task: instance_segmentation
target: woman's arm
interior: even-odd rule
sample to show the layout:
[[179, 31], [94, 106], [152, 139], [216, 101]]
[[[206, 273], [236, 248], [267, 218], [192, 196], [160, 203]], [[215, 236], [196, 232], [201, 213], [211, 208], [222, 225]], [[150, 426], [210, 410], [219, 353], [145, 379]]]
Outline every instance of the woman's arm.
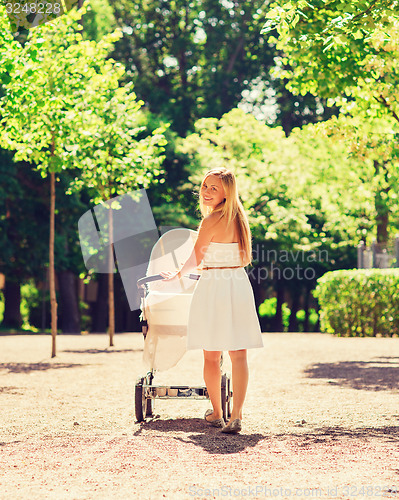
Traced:
[[198, 267], [201, 262], [202, 261], [209, 244], [214, 234], [215, 225], [215, 221], [214, 217], [209, 216], [204, 218], [200, 226], [198, 236], [192, 252], [188, 259], [177, 273], [159, 273], [166, 279], [180, 278], [186, 273]]

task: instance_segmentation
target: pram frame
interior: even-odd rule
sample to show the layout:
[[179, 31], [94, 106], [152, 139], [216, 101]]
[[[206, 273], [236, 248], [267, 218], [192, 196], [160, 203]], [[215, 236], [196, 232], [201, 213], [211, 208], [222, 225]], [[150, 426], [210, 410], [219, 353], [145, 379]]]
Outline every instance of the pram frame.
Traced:
[[[153, 385], [156, 369], [151, 369], [145, 377], [141, 377], [137, 379], [135, 387], [135, 414], [138, 422], [145, 421], [146, 417], [154, 417], [154, 409], [155, 399], [180, 399], [180, 398], [201, 400], [210, 399], [206, 386], [198, 386], [196, 387], [180, 385], [173, 385], [169, 386], [163, 385]], [[231, 387], [230, 378], [227, 374], [222, 374], [221, 383], [221, 396], [223, 416], [226, 422], [231, 415], [231, 401], [233, 394]], [[137, 283], [140, 298], [145, 300], [146, 295], [148, 291], [147, 284], [151, 282], [164, 279], [160, 274], [156, 274], [139, 279]], [[147, 335], [148, 327], [147, 321], [144, 317], [141, 321], [142, 332], [145, 340]], [[190, 279], [198, 280], [200, 275], [191, 273], [184, 276]], [[220, 368], [222, 372], [223, 358], [222, 352], [220, 363]]]

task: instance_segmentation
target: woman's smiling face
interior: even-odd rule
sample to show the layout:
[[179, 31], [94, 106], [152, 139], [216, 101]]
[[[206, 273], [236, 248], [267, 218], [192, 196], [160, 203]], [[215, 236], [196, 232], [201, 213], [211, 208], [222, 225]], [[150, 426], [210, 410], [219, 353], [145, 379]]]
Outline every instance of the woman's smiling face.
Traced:
[[205, 179], [202, 185], [200, 194], [204, 205], [214, 208], [225, 199], [225, 192], [219, 177], [212, 174], [209, 174]]

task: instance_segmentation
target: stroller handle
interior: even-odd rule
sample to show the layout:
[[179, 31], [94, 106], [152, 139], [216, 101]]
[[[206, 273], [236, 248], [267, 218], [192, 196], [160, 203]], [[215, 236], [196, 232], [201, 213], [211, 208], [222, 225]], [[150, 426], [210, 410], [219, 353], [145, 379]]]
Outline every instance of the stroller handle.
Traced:
[[[154, 281], [163, 280], [164, 278], [159, 274], [155, 274], [157, 275], [153, 275], [139, 279], [137, 282], [137, 286], [138, 288], [142, 287], [147, 283]], [[195, 274], [190, 273], [183, 276], [190, 279], [199, 280], [199, 279], [201, 275]]]

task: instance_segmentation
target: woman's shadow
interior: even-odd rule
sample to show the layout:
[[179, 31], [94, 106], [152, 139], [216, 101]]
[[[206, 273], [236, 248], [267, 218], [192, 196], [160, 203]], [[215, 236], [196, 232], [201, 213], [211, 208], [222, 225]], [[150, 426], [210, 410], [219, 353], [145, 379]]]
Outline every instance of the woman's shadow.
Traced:
[[135, 435], [140, 435], [143, 430], [147, 430], [158, 431], [164, 433], [181, 433], [181, 436], [172, 435], [173, 439], [185, 443], [190, 443], [200, 447], [205, 451], [212, 454], [231, 454], [238, 453], [248, 448], [253, 448], [261, 441], [267, 438], [267, 436], [259, 433], [245, 433], [245, 429], [238, 434], [232, 434], [222, 433], [220, 428], [213, 427], [206, 423], [203, 419], [195, 418], [160, 419], [158, 414], [150, 420], [142, 422], [140, 428], [136, 431]]

